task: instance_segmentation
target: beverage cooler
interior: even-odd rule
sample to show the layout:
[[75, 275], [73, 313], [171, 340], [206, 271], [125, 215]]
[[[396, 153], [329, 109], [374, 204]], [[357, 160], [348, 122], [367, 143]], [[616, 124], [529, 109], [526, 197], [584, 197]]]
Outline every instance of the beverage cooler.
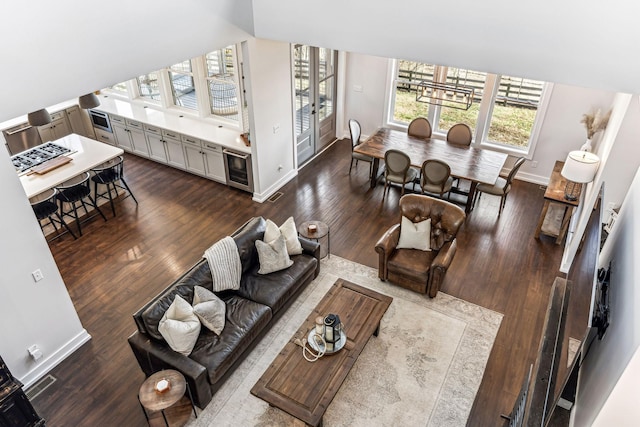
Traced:
[[253, 187], [251, 155], [247, 153], [240, 153], [227, 149], [223, 149], [225, 170], [227, 185], [244, 190], [249, 192], [253, 192]]

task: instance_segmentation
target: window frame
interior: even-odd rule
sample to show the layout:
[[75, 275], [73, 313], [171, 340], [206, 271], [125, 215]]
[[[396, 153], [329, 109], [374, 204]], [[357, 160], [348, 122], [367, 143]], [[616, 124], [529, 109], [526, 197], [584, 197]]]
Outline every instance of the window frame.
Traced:
[[[158, 81], [160, 93], [160, 100], [155, 100], [141, 96], [137, 80], [139, 75], [120, 83], [125, 83], [127, 88], [126, 92], [107, 87], [101, 90], [116, 98], [125, 99], [132, 103], [158, 108], [207, 120], [241, 130], [245, 128], [247, 120], [247, 109], [241, 77], [242, 65], [240, 54], [241, 50], [235, 44], [231, 46], [233, 52], [234, 68], [233, 81], [237, 89], [238, 107], [237, 120], [227, 118], [211, 113], [208, 85], [205, 54], [189, 59], [196, 93], [197, 110], [175, 104], [174, 100], [170, 74], [171, 70], [170, 66], [161, 69], [140, 74], [158, 73]], [[226, 46], [220, 49], [230, 47]]]
[[[472, 145], [477, 148], [488, 149], [516, 156], [523, 156], [528, 159], [532, 158], [536, 148], [543, 121], [546, 114], [553, 89], [553, 83], [545, 82], [542, 91], [530, 135], [528, 144], [526, 148], [520, 148], [504, 143], [488, 140], [488, 133], [500, 81], [502, 75], [487, 73], [483, 93], [480, 103]], [[386, 104], [384, 122], [388, 127], [406, 130], [409, 123], [394, 120], [394, 114], [396, 99], [396, 90], [398, 82], [399, 63], [398, 59], [391, 59], [388, 69], [387, 88], [385, 99]], [[446, 138], [446, 133], [439, 130], [438, 124], [442, 106], [429, 105], [427, 116], [433, 127], [433, 136], [442, 139]], [[434, 77], [441, 72], [446, 74], [447, 66], [434, 65]]]

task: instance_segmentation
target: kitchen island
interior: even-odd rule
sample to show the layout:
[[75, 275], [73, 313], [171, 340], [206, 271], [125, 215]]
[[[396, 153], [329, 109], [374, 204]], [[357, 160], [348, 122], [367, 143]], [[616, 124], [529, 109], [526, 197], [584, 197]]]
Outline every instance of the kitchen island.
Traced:
[[72, 178], [124, 153], [121, 148], [102, 143], [76, 134], [72, 134], [51, 142], [71, 150], [66, 156], [71, 158], [71, 161], [48, 172], [43, 174], [31, 174], [25, 173], [20, 176], [20, 181], [26, 194], [27, 198], [31, 198], [45, 191], [55, 187]]

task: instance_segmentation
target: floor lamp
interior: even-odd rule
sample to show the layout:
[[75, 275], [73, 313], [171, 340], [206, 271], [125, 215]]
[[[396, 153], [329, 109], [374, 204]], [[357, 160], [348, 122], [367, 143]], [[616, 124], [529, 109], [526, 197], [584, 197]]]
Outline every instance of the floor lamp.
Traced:
[[[571, 201], [576, 201], [579, 193], [579, 189], [578, 184], [583, 184], [592, 182], [598, 169], [600, 160], [597, 155], [586, 151], [571, 151], [568, 155], [561, 171], [561, 175], [568, 180], [565, 189], [565, 199]], [[576, 187], [578, 187], [578, 191], [576, 191]]]

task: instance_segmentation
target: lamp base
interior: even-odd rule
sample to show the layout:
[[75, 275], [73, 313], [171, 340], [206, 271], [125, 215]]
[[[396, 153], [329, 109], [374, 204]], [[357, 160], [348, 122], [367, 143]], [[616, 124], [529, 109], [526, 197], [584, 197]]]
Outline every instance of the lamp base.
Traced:
[[571, 194], [566, 194], [566, 192], [564, 198], [569, 201], [576, 201], [577, 199], [577, 197], [576, 196]]
[[578, 199], [577, 195], [575, 191], [577, 184], [576, 183], [572, 181], [568, 181], [565, 187], [565, 193], [564, 198], [568, 201], [575, 201]]

